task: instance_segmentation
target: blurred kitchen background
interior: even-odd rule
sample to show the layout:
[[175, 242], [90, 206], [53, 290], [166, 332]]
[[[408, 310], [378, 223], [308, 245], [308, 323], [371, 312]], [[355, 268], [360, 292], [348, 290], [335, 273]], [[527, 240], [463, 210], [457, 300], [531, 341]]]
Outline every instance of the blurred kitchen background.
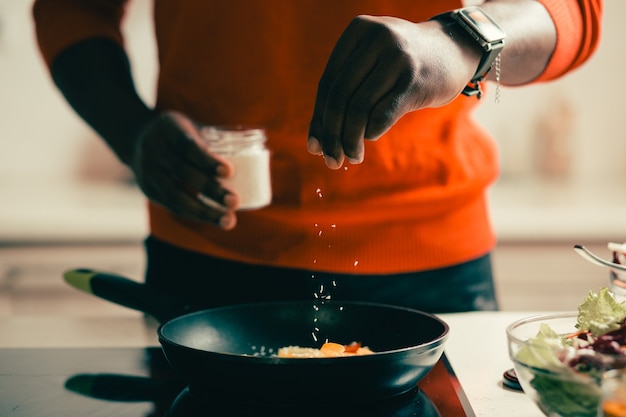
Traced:
[[[624, 104], [626, 85], [622, 72], [626, 65], [623, 43], [626, 30], [621, 19], [626, 13], [626, 1], [606, 0], [604, 33], [600, 50], [583, 68], [556, 82], [519, 89], [502, 87], [500, 102], [495, 104], [493, 86], [476, 116], [500, 143], [502, 176], [490, 191], [493, 220], [500, 240], [493, 257], [502, 310], [566, 310], [575, 308], [589, 290], [608, 285], [608, 272], [583, 260], [571, 250], [574, 244], [584, 244], [608, 259], [607, 241], [626, 242], [626, 137]], [[67, 106], [51, 82], [36, 47], [30, 11], [31, 1], [0, 0], [0, 264], [0, 315], [72, 314], [77, 315], [124, 315], [137, 313], [79, 293], [62, 283], [62, 272], [68, 268], [89, 267], [119, 272], [140, 280], [144, 264], [142, 240], [148, 230], [144, 201], [129, 174], [89, 128]], [[133, 0], [125, 24], [133, 68], [141, 95], [151, 104], [156, 77], [156, 62], [150, 18], [151, 0]]]

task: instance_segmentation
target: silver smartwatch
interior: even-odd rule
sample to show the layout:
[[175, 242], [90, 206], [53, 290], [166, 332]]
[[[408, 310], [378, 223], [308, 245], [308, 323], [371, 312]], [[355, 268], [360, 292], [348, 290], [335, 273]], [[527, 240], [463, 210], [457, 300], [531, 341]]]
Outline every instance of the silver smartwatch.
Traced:
[[490, 70], [503, 48], [506, 35], [502, 29], [479, 7], [475, 6], [470, 6], [443, 13], [435, 16], [430, 19], [440, 21], [449, 25], [456, 26], [464, 32], [468, 33], [473, 40], [483, 49], [483, 53], [477, 69], [474, 75], [462, 92], [463, 94], [468, 96], [481, 95], [480, 84]]

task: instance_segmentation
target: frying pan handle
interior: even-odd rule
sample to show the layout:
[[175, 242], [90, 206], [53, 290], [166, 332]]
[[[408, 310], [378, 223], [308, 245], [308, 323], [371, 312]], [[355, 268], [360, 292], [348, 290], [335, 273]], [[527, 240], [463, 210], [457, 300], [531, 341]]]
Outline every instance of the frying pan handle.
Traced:
[[71, 391], [88, 397], [110, 401], [127, 402], [141, 402], [148, 401], [152, 402], [169, 401], [184, 387], [183, 383], [177, 380], [162, 380], [154, 378], [141, 376], [109, 374], [78, 374], [72, 376], [66, 380], [65, 387]]
[[88, 269], [81, 268], [65, 271], [64, 276], [65, 282], [78, 289], [101, 298], [123, 306], [149, 314], [162, 323], [181, 315], [194, 311], [194, 308], [174, 297], [161, 293], [146, 285], [116, 274]]

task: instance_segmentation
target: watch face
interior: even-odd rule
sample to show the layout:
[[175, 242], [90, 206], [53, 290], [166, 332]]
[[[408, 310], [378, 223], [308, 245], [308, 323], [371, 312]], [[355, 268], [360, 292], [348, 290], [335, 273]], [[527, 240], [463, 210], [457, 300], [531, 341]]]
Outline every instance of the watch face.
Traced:
[[459, 16], [468, 24], [487, 42], [493, 42], [501, 40], [505, 38], [505, 34], [494, 21], [489, 18], [482, 10], [476, 7], [470, 7], [459, 10]]

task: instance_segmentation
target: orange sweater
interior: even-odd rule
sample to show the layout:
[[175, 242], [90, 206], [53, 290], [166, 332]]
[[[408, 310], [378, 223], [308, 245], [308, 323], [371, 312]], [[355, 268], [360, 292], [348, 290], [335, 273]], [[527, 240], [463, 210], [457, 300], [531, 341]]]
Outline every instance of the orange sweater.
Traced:
[[[232, 260], [258, 264], [360, 274], [396, 273], [441, 267], [466, 261], [487, 253], [496, 243], [488, 216], [484, 190], [498, 177], [498, 155], [491, 137], [471, 117], [478, 100], [462, 96], [445, 107], [406, 114], [381, 140], [366, 143], [365, 163], [332, 172], [320, 158], [306, 153], [306, 137], [318, 80], [331, 49], [348, 22], [358, 14], [393, 15], [419, 22], [441, 12], [462, 6], [459, 0], [420, 2], [413, 0], [252, 0], [245, 3], [203, 0], [167, 1], [155, 2], [155, 24], [159, 50], [160, 72], [157, 107], [182, 111], [201, 123], [216, 125], [241, 124], [266, 126], [272, 155], [273, 201], [269, 207], [240, 213], [237, 227], [230, 232], [184, 220], [149, 202], [151, 234], [181, 247]], [[59, 51], [73, 42], [92, 36], [109, 37], [123, 43], [119, 26], [124, 12], [124, 0], [37, 0], [34, 11], [41, 51], [48, 65]], [[601, 0], [541, 0], [554, 18], [558, 34], [557, 50], [538, 82], [557, 78], [583, 63], [595, 49], [600, 35]]]

